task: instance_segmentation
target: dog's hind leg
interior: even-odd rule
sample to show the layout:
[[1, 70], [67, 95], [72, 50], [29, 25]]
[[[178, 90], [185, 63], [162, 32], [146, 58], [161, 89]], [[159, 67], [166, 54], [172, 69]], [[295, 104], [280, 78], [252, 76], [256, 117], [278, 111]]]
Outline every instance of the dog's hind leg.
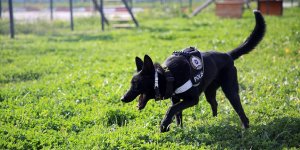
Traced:
[[221, 79], [221, 86], [223, 91], [225, 95], [229, 100], [234, 109], [237, 113], [242, 121], [245, 128], [249, 128], [249, 120], [246, 116], [243, 108], [241, 104], [239, 94], [239, 90], [237, 76], [237, 72], [235, 67], [233, 66], [228, 68], [227, 68], [223, 71]]
[[208, 86], [204, 93], [205, 93], [206, 100], [208, 101], [211, 106], [212, 110], [213, 116], [217, 116], [217, 108], [218, 104], [216, 100], [216, 92], [219, 87], [219, 85], [215, 82], [212, 83], [212, 84]]
[[[181, 127], [183, 127], [182, 116], [182, 111], [178, 112], [175, 116], [177, 125]], [[180, 102], [180, 99], [173, 97], [171, 97], [172, 105], [174, 105]]]

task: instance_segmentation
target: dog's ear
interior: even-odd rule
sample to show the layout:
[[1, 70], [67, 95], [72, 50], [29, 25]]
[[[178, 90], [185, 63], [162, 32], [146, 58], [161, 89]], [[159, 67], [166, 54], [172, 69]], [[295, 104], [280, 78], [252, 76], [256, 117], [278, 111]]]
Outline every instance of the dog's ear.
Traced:
[[146, 74], [150, 74], [154, 72], [154, 66], [151, 58], [147, 55], [145, 55], [144, 58], [144, 62], [142, 72]]
[[137, 72], [141, 71], [143, 67], [143, 63], [142, 59], [141, 59], [138, 57], [135, 58], [135, 59], [137, 70]]

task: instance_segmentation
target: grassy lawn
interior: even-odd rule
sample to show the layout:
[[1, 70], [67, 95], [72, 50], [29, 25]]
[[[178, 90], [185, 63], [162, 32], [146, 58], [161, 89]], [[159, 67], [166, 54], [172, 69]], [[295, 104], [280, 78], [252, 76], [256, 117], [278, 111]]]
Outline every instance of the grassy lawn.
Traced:
[[222, 92], [218, 90], [217, 99], [219, 104], [218, 117], [212, 117], [210, 106], [202, 95], [198, 105], [184, 111], [184, 127], [181, 128], [172, 123], [170, 132], [160, 134], [159, 125], [167, 109], [171, 104], [169, 100], [158, 102], [150, 101], [145, 109], [140, 112], [136, 109], [137, 102], [124, 104], [119, 100], [128, 88], [130, 80], [135, 71], [134, 56], [142, 57], [146, 54], [150, 55], [154, 61], [162, 63], [173, 51], [182, 49], [189, 46], [195, 46], [202, 51], [213, 50], [225, 52], [237, 47], [251, 32], [255, 23], [252, 11], [246, 9], [242, 19], [220, 19], [215, 16], [212, 9], [207, 10], [196, 17], [189, 19], [182, 17], [174, 17], [156, 12], [138, 16], [141, 27], [137, 29], [121, 30], [108, 28], [105, 32], [100, 32], [99, 17], [80, 19], [75, 19], [75, 31], [70, 31], [68, 22], [56, 21], [52, 22], [16, 23], [16, 38], [12, 40], [9, 36], [8, 20], [0, 19], [0, 149], [129, 149], [264, 149], [300, 148], [300, 85], [300, 8], [285, 9], [283, 17], [266, 16], [267, 30], [266, 36], [255, 50], [235, 61], [238, 71], [241, 100], [246, 113], [250, 120], [250, 130], [243, 129], [237, 115]]

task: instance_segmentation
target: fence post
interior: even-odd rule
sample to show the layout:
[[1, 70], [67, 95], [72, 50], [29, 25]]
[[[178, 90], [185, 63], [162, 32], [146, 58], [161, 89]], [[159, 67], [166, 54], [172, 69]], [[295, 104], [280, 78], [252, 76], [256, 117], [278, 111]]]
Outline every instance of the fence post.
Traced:
[[[92, 0], [93, 3], [96, 10], [99, 12], [100, 20], [102, 27], [101, 25], [102, 32], [104, 29], [104, 25], [102, 25], [102, 16], [104, 18], [104, 22], [108, 25], [109, 25], [109, 23], [106, 17], [105, 16], [103, 11], [102, 12], [101, 9], [102, 6], [102, 10], [103, 10], [103, 6], [98, 5], [98, 0]], [[101, 4], [101, 1], [100, 2]]]
[[136, 26], [137, 27], [139, 27], [138, 21], [136, 20], [134, 16], [130, 7], [128, 6], [127, 1], [128, 0], [122, 0], [122, 1], [124, 4], [130, 15]]
[[13, 5], [12, 0], [7, 1], [9, 2], [9, 11], [10, 25], [10, 32], [11, 38], [14, 38], [14, 24], [13, 9]]
[[103, 8], [103, 0], [100, 0], [100, 4], [99, 8], [101, 13], [101, 28], [103, 32], [104, 30], [104, 24], [105, 20]]
[[50, 19], [53, 20], [53, 0], [50, 0]]
[[2, 0], [0, 0], [0, 20], [2, 17]]
[[69, 0], [69, 4], [70, 8], [69, 7], [70, 11], [70, 23], [71, 28], [72, 32], [74, 29], [73, 16], [73, 0]]
[[216, 1], [214, 0], [208, 0], [205, 2], [200, 6], [195, 9], [190, 16], [191, 17], [195, 16], [199, 13], [204, 9], [214, 2]]

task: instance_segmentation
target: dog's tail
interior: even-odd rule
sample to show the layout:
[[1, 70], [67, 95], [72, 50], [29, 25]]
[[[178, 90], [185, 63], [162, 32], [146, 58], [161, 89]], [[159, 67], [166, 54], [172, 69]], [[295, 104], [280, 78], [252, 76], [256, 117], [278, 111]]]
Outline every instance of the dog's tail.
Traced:
[[243, 55], [248, 53], [254, 49], [262, 39], [264, 36], [266, 29], [265, 21], [263, 17], [259, 11], [255, 10], [253, 11], [255, 15], [256, 23], [255, 27], [250, 36], [237, 48], [227, 53], [234, 59], [232, 60], [234, 60], [238, 58]]

